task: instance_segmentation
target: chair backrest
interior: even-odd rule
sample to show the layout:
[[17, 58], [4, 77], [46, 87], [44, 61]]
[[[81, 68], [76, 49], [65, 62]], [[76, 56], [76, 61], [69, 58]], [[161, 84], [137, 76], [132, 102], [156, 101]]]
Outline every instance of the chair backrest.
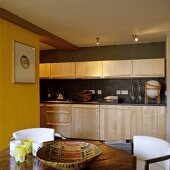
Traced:
[[55, 140], [54, 139], [55, 130], [51, 128], [31, 128], [29, 129], [24, 129], [13, 133], [13, 137], [17, 140], [21, 140], [23, 139], [30, 138], [34, 140], [32, 141], [38, 142], [42, 142]]
[[[144, 160], [153, 158], [162, 156], [169, 155], [170, 153], [170, 143], [169, 143], [166, 141], [158, 138], [147, 136], [134, 136], [133, 140], [133, 144], [134, 154], [138, 159]], [[168, 159], [167, 161], [163, 161], [158, 163], [157, 164], [167, 170], [169, 170], [170, 166], [170, 162]]]

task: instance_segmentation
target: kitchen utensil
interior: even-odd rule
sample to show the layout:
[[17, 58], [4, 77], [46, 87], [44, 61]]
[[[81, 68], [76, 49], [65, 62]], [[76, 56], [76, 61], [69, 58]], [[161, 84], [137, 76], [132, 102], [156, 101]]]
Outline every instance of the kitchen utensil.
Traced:
[[142, 85], [140, 80], [138, 83], [137, 90], [137, 100], [136, 98], [137, 102], [138, 103], [142, 103], [142, 94], [141, 90], [142, 86], [141, 88]]
[[96, 145], [90, 143], [73, 141], [57, 141], [53, 142], [44, 146], [37, 151], [37, 158], [44, 164], [50, 167], [52, 167], [61, 170], [78, 170], [83, 168], [90, 162], [95, 160], [102, 152], [102, 150]]
[[84, 90], [78, 93], [79, 99], [82, 101], [86, 101], [84, 102], [89, 101], [92, 99], [92, 92], [88, 90]]
[[132, 81], [131, 87], [130, 98], [130, 102], [133, 103], [135, 102], [135, 98], [134, 89], [134, 82]]
[[27, 147], [26, 148], [27, 153], [32, 153], [32, 145], [33, 139], [24, 139], [20, 142]]
[[14, 157], [14, 155], [15, 147], [21, 145], [21, 141], [19, 140], [13, 140], [9, 142], [11, 143], [9, 145], [10, 151], [10, 156]]
[[26, 157], [27, 153], [26, 145], [18, 145], [20, 146], [16, 146], [15, 149], [14, 153], [15, 157], [15, 161], [18, 163], [21, 163], [26, 161]]

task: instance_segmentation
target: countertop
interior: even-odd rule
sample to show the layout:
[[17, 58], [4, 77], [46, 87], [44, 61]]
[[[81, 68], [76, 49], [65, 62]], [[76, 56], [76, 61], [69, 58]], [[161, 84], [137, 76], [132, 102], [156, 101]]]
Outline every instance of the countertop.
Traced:
[[41, 101], [41, 103], [48, 103], [53, 104], [51, 103], [56, 104], [90, 104], [105, 105], [120, 105], [135, 106], [166, 106], [166, 104], [149, 104], [139, 103], [141, 104], [137, 103], [139, 104], [129, 103], [122, 103], [114, 102], [98, 101], [86, 101], [88, 102], [74, 101], [65, 100], [63, 101]]

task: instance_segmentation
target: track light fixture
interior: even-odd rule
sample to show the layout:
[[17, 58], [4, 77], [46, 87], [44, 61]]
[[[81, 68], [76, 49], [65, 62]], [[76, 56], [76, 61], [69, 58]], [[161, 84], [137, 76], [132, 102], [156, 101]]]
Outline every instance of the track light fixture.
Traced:
[[138, 42], [139, 39], [137, 35], [133, 34], [132, 36], [135, 42]]
[[96, 39], [96, 45], [99, 45], [101, 43], [99, 42], [100, 38], [98, 36]]

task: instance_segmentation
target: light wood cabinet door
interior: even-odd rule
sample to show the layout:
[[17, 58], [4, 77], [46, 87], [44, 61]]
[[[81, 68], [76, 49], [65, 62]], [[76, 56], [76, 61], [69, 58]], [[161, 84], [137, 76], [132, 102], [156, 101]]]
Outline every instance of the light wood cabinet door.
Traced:
[[75, 62], [68, 62], [66, 63], [52, 63], [51, 66], [51, 77], [56, 78], [75, 78]]
[[103, 61], [103, 78], [107, 78], [122, 77], [132, 77], [132, 60], [116, 60], [114, 61]]
[[131, 123], [130, 121], [131, 125], [131, 138], [132, 140], [134, 136], [137, 135], [142, 135], [142, 121], [141, 123], [142, 117], [142, 107], [140, 106], [131, 106]]
[[43, 64], [39, 64], [39, 74], [40, 78], [50, 78], [50, 63], [47, 63]]
[[165, 77], [165, 59], [161, 58], [162, 59], [147, 59], [133, 60], [133, 77]]
[[140, 106], [142, 107], [141, 122], [141, 135], [146, 135], [160, 138], [165, 139], [166, 139], [166, 110], [164, 106]]
[[66, 137], [71, 137], [71, 105], [69, 104], [46, 104], [46, 125], [47, 127], [54, 128], [56, 133], [57, 132], [60, 133]]
[[91, 139], [98, 140], [99, 138], [99, 105], [90, 105], [82, 104], [84, 105], [75, 104], [73, 105], [72, 106], [72, 137], [74, 138]]
[[91, 61], [89, 62], [76, 62], [76, 78], [98, 78], [102, 77], [102, 62], [100, 61]]
[[130, 107], [126, 106], [122, 106], [118, 105], [117, 106], [109, 105], [101, 105], [100, 108], [100, 139], [103, 140], [115, 140], [130, 139], [131, 127], [131, 123], [130, 125], [131, 119], [131, 111]]

